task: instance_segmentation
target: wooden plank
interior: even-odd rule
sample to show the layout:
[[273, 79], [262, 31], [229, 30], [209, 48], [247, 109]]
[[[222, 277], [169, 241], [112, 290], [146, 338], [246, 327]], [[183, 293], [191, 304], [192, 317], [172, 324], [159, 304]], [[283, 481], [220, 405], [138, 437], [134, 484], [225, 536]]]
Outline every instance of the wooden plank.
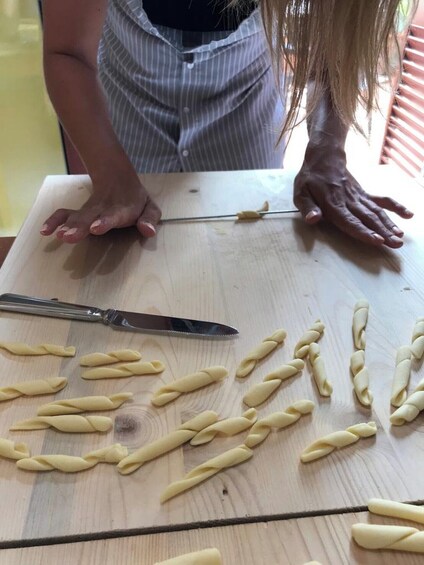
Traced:
[[[135, 400], [113, 413], [114, 431], [104, 436], [61, 434], [53, 431], [7, 432], [13, 422], [34, 415], [36, 406], [46, 399], [20, 399], [0, 406], [0, 436], [27, 441], [34, 453], [80, 454], [118, 440], [133, 449], [161, 436], [203, 409], [216, 409], [222, 418], [242, 412], [242, 396], [252, 383], [261, 381], [265, 374], [291, 358], [295, 342], [316, 318], [324, 319], [327, 328], [321, 347], [335, 391], [331, 401], [319, 398], [309, 373], [285, 383], [274, 397], [260, 408], [260, 414], [272, 413], [303, 397], [317, 401], [316, 413], [291, 428], [271, 435], [249, 462], [224, 473], [162, 506], [158, 500], [165, 487], [196, 465], [241, 442], [243, 436], [213, 441], [210, 445], [194, 448], [187, 446], [149, 464], [131, 476], [120, 476], [112, 466], [101, 465], [78, 475], [36, 474], [16, 470], [13, 462], [0, 461], [0, 500], [8, 512], [0, 517], [0, 543], [41, 540], [76, 535], [88, 537], [131, 528], [139, 532], [209, 521], [251, 520], [263, 516], [277, 517], [361, 506], [372, 496], [380, 495], [399, 500], [424, 499], [423, 448], [419, 441], [421, 418], [408, 427], [391, 430], [389, 400], [396, 347], [409, 342], [415, 319], [424, 314], [423, 265], [423, 194], [417, 185], [384, 165], [374, 171], [358, 171], [365, 189], [397, 196], [418, 213], [413, 221], [398, 223], [407, 230], [406, 245], [399, 251], [379, 250], [361, 246], [328, 227], [306, 227], [298, 217], [274, 218], [252, 223], [225, 221], [164, 225], [155, 240], [142, 241], [132, 229], [70, 246], [37, 235], [43, 219], [58, 206], [76, 207], [89, 195], [86, 177], [49, 177], [0, 272], [0, 291], [60, 298], [70, 302], [216, 320], [240, 328], [240, 338], [219, 341], [119, 332], [89, 324], [2, 313], [0, 317], [0, 340], [75, 344], [80, 355], [97, 350], [106, 351], [126, 346], [140, 349], [146, 359], [160, 359], [168, 366], [163, 375], [106, 382], [82, 381], [77, 360], [48, 357], [20, 359], [1, 354], [1, 383], [58, 374], [69, 377], [69, 386], [57, 396], [62, 398], [127, 390], [135, 393]], [[259, 207], [267, 197], [273, 209], [291, 207], [292, 173], [283, 171], [250, 171], [246, 172], [161, 175], [145, 176], [146, 185], [163, 209], [164, 217], [221, 213]], [[358, 405], [353, 396], [348, 366], [352, 350], [351, 321], [353, 304], [364, 295], [371, 302], [367, 354], [375, 402], [371, 413]], [[306, 467], [299, 463], [299, 454], [314, 438], [371, 418], [377, 421], [379, 432], [375, 440], [367, 440]], [[156, 387], [194, 370], [221, 363], [230, 369], [230, 377], [223, 383], [187, 396], [161, 408], [153, 408], [149, 401]], [[251, 348], [281, 325], [288, 330], [287, 344], [264, 362], [243, 382], [234, 381], [235, 367]], [[413, 383], [421, 376], [414, 370]]]
[[215, 546], [221, 552], [223, 565], [268, 565], [273, 564], [296, 565], [316, 560], [322, 564], [359, 565], [417, 565], [422, 563], [422, 556], [405, 552], [369, 551], [362, 549], [351, 540], [351, 526], [357, 522], [411, 525], [411, 523], [370, 516], [366, 513], [354, 513], [267, 522], [234, 526], [206, 528], [192, 530], [59, 545], [3, 550], [0, 554], [0, 564], [19, 565], [50, 563], [60, 563], [64, 565], [73, 565], [76, 561], [82, 565], [139, 565], [149, 565], [179, 555]]

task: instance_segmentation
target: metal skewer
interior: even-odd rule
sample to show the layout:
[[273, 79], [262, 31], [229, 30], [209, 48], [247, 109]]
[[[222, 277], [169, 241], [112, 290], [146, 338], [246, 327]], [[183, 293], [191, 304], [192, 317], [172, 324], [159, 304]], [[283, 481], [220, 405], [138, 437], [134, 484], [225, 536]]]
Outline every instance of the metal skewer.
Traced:
[[[238, 214], [236, 213], [234, 214], [215, 215], [205, 216], [181, 217], [169, 218], [160, 219], [160, 223], [166, 223], [184, 221], [209, 220], [214, 219], [233, 218], [237, 218]], [[284, 214], [297, 213], [300, 211], [297, 209], [292, 209], [290, 210], [283, 210], [267, 211], [263, 211], [257, 212], [260, 216], [271, 215]], [[246, 218], [249, 219], [256, 219], [254, 218]]]

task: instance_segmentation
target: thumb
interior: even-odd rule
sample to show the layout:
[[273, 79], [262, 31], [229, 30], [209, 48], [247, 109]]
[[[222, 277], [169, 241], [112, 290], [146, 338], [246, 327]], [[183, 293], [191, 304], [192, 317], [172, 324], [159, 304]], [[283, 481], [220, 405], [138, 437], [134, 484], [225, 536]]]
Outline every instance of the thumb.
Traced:
[[320, 221], [323, 216], [322, 212], [320, 208], [309, 194], [303, 194], [295, 197], [294, 200], [295, 205], [297, 206], [305, 222], [309, 224], [314, 224]]
[[161, 217], [161, 211], [153, 201], [150, 198], [147, 202], [142, 214], [137, 221], [137, 228], [141, 235], [145, 237], [154, 237], [156, 234], [156, 229]]

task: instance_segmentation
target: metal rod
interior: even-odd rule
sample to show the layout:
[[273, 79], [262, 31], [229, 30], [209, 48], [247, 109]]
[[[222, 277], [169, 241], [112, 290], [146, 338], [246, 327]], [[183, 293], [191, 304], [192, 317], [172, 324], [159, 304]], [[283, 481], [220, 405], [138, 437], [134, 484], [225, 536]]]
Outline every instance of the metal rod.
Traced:
[[[234, 214], [217, 215], [203, 216], [183, 217], [167, 218], [161, 219], [159, 223], [181, 222], [186, 221], [207, 220], [229, 218], [237, 218], [239, 214]], [[257, 212], [260, 216], [271, 215], [284, 214], [297, 213], [300, 211], [297, 209], [292, 209], [290, 210], [262, 211]], [[256, 219], [254, 218], [246, 218], [249, 219]]]

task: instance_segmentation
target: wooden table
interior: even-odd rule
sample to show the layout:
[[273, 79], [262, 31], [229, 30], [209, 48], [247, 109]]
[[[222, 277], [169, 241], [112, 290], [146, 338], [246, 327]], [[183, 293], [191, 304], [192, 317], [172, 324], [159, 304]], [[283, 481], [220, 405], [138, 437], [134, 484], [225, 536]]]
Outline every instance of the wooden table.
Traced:
[[[166, 486], [200, 463], [242, 442], [244, 436], [216, 440], [203, 447], [184, 446], [127, 476], [120, 476], [112, 466], [100, 465], [89, 471], [73, 475], [55, 473], [35, 474], [17, 470], [12, 462], [0, 461], [0, 499], [9, 512], [0, 519], [0, 547], [78, 539], [87, 540], [125, 533], [140, 534], [215, 525], [250, 523], [365, 508], [369, 497], [377, 496], [406, 501], [422, 501], [424, 492], [424, 444], [420, 441], [421, 419], [401, 428], [391, 429], [389, 400], [396, 348], [410, 342], [414, 320], [424, 314], [423, 269], [423, 195], [418, 186], [384, 166], [358, 175], [367, 190], [401, 196], [404, 203], [417, 212], [414, 220], [397, 222], [407, 231], [404, 248], [396, 252], [363, 246], [328, 227], [307, 227], [297, 215], [254, 222], [214, 221], [163, 225], [155, 239], [144, 242], [132, 228], [71, 246], [37, 235], [43, 219], [57, 207], [77, 207], [88, 197], [89, 185], [86, 177], [48, 177], [31, 212], [0, 272], [0, 291], [59, 298], [70, 302], [213, 320], [236, 326], [241, 331], [237, 339], [216, 340], [119, 332], [83, 323], [4, 313], [0, 315], [0, 340], [76, 345], [77, 358], [1, 356], [2, 383], [7, 384], [30, 378], [61, 375], [69, 377], [69, 385], [55, 398], [132, 391], [135, 399], [112, 414], [115, 429], [106, 435], [61, 434], [53, 431], [8, 432], [13, 422], [35, 415], [36, 407], [50, 397], [21, 399], [0, 405], [0, 436], [28, 442], [33, 453], [79, 454], [118, 441], [133, 449], [161, 436], [204, 409], [215, 409], [223, 418], [243, 412], [242, 395], [269, 372], [292, 358], [293, 348], [299, 337], [319, 317], [327, 327], [320, 347], [335, 390], [331, 400], [320, 398], [307, 368], [301, 377], [289, 380], [259, 411], [261, 416], [282, 409], [300, 398], [311, 398], [316, 404], [315, 412], [288, 429], [272, 434], [249, 462], [229, 470], [161, 506], [158, 498]], [[258, 207], [268, 198], [272, 209], [291, 207], [292, 174], [282, 171], [149, 175], [143, 179], [162, 209], [164, 217], [226, 213]], [[122, 347], [139, 348], [145, 359], [160, 359], [168, 367], [161, 376], [92, 382], [82, 380], [77, 357], [93, 351], [108, 351]], [[363, 409], [354, 398], [348, 360], [352, 351], [351, 321], [354, 302], [365, 295], [371, 305], [366, 354], [375, 399], [372, 410]], [[159, 386], [185, 374], [215, 364], [226, 365], [231, 375], [222, 383], [181, 398], [161, 409], [150, 406], [151, 395]], [[299, 454], [311, 441], [325, 434], [369, 419], [377, 422], [378, 435], [309, 465], [300, 464]], [[289, 332], [285, 345], [259, 365], [247, 380], [240, 382], [233, 379], [237, 364], [252, 347], [281, 326]], [[424, 375], [415, 365], [411, 382], [416, 383]]]

